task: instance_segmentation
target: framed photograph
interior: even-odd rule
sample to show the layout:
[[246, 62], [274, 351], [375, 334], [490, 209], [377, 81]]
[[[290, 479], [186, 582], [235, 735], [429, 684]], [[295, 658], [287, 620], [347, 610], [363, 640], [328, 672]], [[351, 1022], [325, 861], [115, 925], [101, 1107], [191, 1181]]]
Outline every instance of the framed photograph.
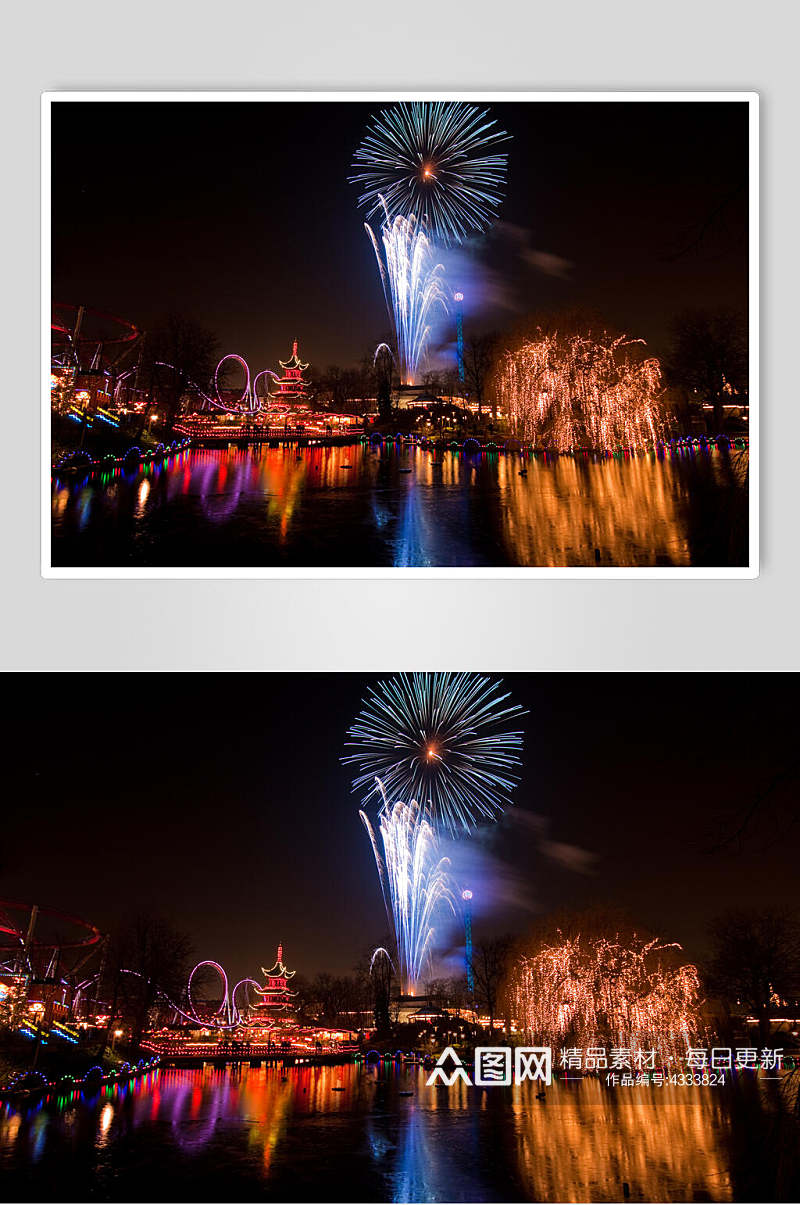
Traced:
[[[758, 96], [748, 92], [452, 93], [55, 93], [43, 96], [42, 221], [42, 573], [54, 577], [755, 577], [758, 565]], [[112, 164], [91, 153], [100, 144], [119, 147]]]
[[[800, 919], [797, 909], [795, 716], [776, 691], [753, 689], [753, 675], [741, 673], [718, 675], [346, 673], [202, 676], [189, 689], [155, 689], [151, 674], [129, 675], [124, 686], [125, 715], [144, 726], [145, 773], [137, 772], [104, 676], [85, 679], [79, 707], [42, 707], [34, 693], [23, 695], [4, 726], [13, 796], [28, 801], [4, 814], [5, 847], [22, 852], [5, 863], [0, 899], [0, 1165], [5, 1201], [57, 1205], [61, 1202], [380, 1203], [797, 1202], [800, 1191]], [[214, 729], [197, 738], [207, 710], [175, 703], [207, 696], [218, 705]], [[679, 739], [689, 700], [704, 737], [689, 748]], [[747, 734], [732, 756], [734, 724]]]

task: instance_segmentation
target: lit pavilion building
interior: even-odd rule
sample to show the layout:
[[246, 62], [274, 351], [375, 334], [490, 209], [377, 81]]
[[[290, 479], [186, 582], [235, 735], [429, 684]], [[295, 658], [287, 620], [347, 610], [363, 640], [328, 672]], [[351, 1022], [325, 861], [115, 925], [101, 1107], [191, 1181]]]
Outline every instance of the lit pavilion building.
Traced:
[[[278, 362], [282, 375], [268, 374], [271, 378], [269, 391], [249, 400], [254, 402], [255, 410], [240, 409], [238, 403], [244, 400], [237, 389], [219, 390], [220, 412], [183, 415], [175, 427], [175, 432], [196, 441], [198, 446], [228, 446], [233, 439], [268, 438], [274, 440], [285, 438], [322, 439], [336, 437], [352, 438], [364, 429], [363, 412], [373, 408], [374, 398], [362, 398], [363, 410], [358, 413], [340, 413], [326, 408], [316, 409], [309, 393], [309, 384], [303, 376], [310, 364], [300, 360], [298, 353], [298, 340], [293, 340], [291, 358]], [[255, 381], [264, 374], [257, 373]]]
[[279, 366], [283, 371], [283, 375], [275, 384], [275, 391], [272, 395], [272, 399], [276, 402], [288, 402], [294, 405], [302, 405], [308, 401], [307, 384], [303, 379], [303, 374], [309, 367], [309, 363], [302, 363], [298, 355], [298, 341], [294, 340], [292, 347], [292, 356], [286, 361], [279, 361]]
[[277, 949], [276, 961], [271, 969], [261, 968], [265, 978], [265, 987], [254, 989], [260, 998], [254, 1009], [259, 1019], [267, 1020], [291, 1008], [293, 999], [297, 994], [288, 987], [288, 983], [297, 973], [293, 970], [288, 970], [283, 961], [283, 949], [280, 943]]

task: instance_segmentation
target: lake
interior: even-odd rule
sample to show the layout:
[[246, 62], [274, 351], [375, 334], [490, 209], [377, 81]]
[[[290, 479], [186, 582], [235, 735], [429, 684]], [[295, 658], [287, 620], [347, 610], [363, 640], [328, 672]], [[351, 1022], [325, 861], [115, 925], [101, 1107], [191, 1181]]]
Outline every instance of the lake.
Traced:
[[748, 454], [745, 450], [675, 449], [662, 454], [546, 456], [493, 451], [476, 453], [393, 444], [359, 444], [346, 447], [268, 447], [188, 450], [161, 463], [95, 473], [82, 479], [54, 477], [52, 492], [52, 565], [60, 567], [218, 568], [299, 567], [743, 567], [748, 561], [747, 496]]
[[130, 1085], [116, 1085], [39, 1105], [0, 1105], [0, 1179], [6, 1200], [184, 1201], [530, 1201], [712, 1201], [775, 1200], [774, 1117], [763, 1089], [751, 1080], [738, 1090], [700, 1085], [609, 1087], [599, 1078], [555, 1081], [541, 1100], [535, 1084], [487, 1088], [426, 1086], [428, 1072], [418, 1065], [387, 1064], [362, 1066], [213, 1068], [159, 1070]]

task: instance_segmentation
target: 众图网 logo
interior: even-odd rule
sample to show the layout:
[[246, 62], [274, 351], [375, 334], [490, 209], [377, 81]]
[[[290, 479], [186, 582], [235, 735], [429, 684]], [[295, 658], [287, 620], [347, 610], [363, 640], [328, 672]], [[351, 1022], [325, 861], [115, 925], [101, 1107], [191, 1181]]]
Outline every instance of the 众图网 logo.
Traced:
[[460, 1081], [470, 1086], [508, 1086], [522, 1083], [528, 1080], [541, 1082], [548, 1086], [552, 1079], [552, 1051], [550, 1047], [516, 1047], [476, 1047], [474, 1062], [474, 1078], [471, 1078], [463, 1062], [452, 1047], [447, 1047], [440, 1056], [433, 1071], [426, 1082], [428, 1087], [438, 1083], [448, 1087]]

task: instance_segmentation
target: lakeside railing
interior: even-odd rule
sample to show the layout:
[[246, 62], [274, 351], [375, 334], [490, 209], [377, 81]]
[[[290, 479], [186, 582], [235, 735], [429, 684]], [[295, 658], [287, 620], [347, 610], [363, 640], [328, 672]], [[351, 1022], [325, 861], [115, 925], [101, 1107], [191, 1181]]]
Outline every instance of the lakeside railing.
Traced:
[[[748, 436], [687, 437], [641, 446], [622, 445], [606, 449], [579, 447], [560, 449], [538, 446], [512, 437], [499, 443], [492, 440], [483, 442], [471, 436], [461, 441], [444, 437], [415, 436], [399, 433], [395, 435], [374, 433], [370, 436], [358, 433], [323, 436], [299, 429], [267, 428], [256, 436], [237, 435], [236, 431], [225, 429], [224, 438], [231, 443], [246, 439], [254, 443], [273, 441], [301, 441], [313, 447], [324, 446], [330, 441], [401, 447], [417, 446], [426, 451], [445, 452], [468, 455], [503, 454], [547, 462], [565, 458], [626, 460], [648, 455], [660, 458], [675, 455], [749, 450]], [[195, 447], [203, 438], [186, 436], [182, 440], [143, 451], [137, 446], [132, 446], [121, 456], [108, 454], [97, 460], [81, 449], [64, 454], [51, 466], [54, 477], [82, 475], [124, 468], [134, 472], [140, 465], [159, 464]], [[208, 439], [224, 437], [209, 435]]]
[[39, 1071], [22, 1070], [8, 1083], [0, 1087], [0, 1099], [13, 1099], [76, 1094], [89, 1087], [106, 1085], [143, 1077], [160, 1066], [160, 1058], [156, 1055], [148, 1060], [142, 1059], [134, 1066], [126, 1062], [116, 1069], [106, 1070], [98, 1064], [92, 1067], [80, 1077], [65, 1075], [52, 1080]]

